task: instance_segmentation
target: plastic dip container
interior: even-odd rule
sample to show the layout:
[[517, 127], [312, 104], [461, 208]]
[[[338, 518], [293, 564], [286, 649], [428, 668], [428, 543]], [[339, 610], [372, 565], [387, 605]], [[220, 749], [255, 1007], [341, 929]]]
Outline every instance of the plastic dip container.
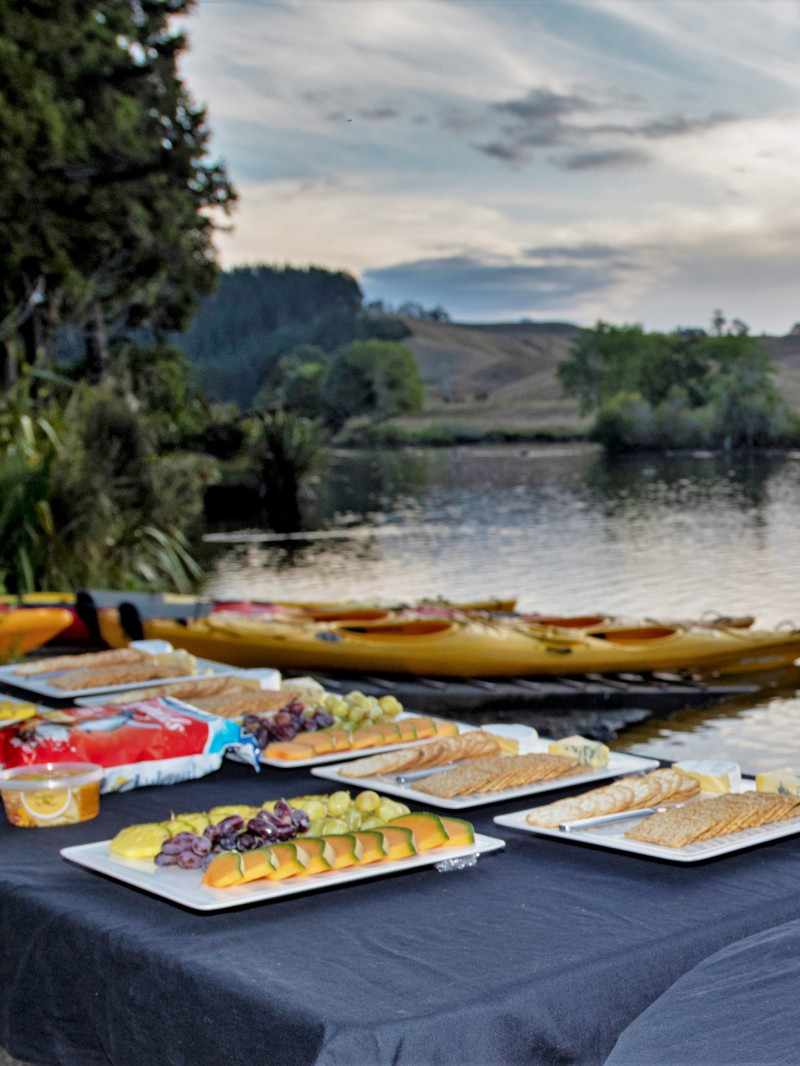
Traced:
[[0, 791], [8, 820], [14, 825], [22, 827], [53, 827], [80, 823], [96, 817], [99, 812], [99, 792], [104, 770], [101, 766], [89, 763], [48, 763], [39, 765], [16, 767], [0, 771]]

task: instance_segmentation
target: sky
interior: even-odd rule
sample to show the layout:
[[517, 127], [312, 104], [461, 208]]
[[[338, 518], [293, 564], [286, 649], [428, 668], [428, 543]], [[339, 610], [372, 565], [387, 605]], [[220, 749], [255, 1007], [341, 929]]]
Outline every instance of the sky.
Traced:
[[194, 99], [207, 105], [214, 155], [223, 159], [240, 196], [230, 230], [216, 237], [222, 266], [273, 263], [345, 269], [357, 277], [368, 300], [444, 307], [455, 321], [637, 322], [650, 329], [708, 325], [715, 310], [748, 323], [754, 333], [786, 334], [800, 317], [800, 0], [201, 0], [184, 25], [190, 41], [180, 67]]

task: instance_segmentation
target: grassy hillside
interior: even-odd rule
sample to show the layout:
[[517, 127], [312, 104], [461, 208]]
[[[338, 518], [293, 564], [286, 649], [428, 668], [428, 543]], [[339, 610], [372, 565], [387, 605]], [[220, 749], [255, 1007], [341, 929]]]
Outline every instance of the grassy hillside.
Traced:
[[516, 430], [537, 430], [560, 435], [584, 431], [589, 422], [580, 418], [575, 401], [564, 398], [556, 374], [556, 366], [568, 353], [578, 328], [567, 323], [509, 323], [463, 325], [408, 319], [407, 323], [413, 333], [403, 341], [415, 353], [426, 390], [425, 408], [422, 414], [397, 421], [410, 430], [418, 430], [434, 422], [483, 431], [498, 427]]
[[[395, 420], [410, 431], [419, 431], [435, 422], [482, 432], [497, 428], [561, 435], [585, 433], [592, 420], [580, 418], [576, 403], [564, 397], [556, 374], [557, 364], [566, 357], [579, 327], [566, 323], [506, 323], [465, 325], [406, 319], [413, 334], [403, 341], [414, 351], [426, 389], [425, 409], [417, 416]], [[761, 337], [778, 371], [778, 383], [789, 402], [800, 409], [800, 333], [779, 337]]]

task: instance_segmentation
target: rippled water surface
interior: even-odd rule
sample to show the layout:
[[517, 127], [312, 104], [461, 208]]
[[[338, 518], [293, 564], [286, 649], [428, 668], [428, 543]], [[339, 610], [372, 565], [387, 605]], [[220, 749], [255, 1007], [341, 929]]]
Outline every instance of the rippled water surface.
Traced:
[[[646, 457], [610, 463], [587, 445], [455, 449], [337, 456], [317, 492], [317, 530], [305, 538], [278, 539], [264, 530], [238, 530], [229, 541], [210, 544], [215, 560], [207, 591], [215, 595], [275, 599], [375, 599], [400, 602], [437, 594], [456, 600], [516, 595], [520, 609], [562, 613], [607, 612], [641, 617], [696, 618], [706, 611], [755, 615], [762, 626], [800, 618], [800, 455], [764, 456], [750, 460], [709, 455]], [[759, 694], [700, 712], [690, 711], [625, 732], [615, 747], [672, 758], [691, 755], [734, 758], [748, 769], [800, 763], [800, 673], [789, 672]]]

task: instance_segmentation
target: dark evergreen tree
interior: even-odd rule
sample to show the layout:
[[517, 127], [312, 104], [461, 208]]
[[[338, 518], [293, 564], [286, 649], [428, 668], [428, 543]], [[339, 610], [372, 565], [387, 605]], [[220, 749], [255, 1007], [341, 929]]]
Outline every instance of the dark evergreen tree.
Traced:
[[0, 289], [0, 322], [26, 304], [35, 289], [42, 296], [20, 327], [29, 361], [52, 344], [61, 321], [85, 323], [87, 334], [87, 376], [97, 379], [104, 374], [106, 337], [110, 324], [151, 325], [158, 332], [185, 328], [200, 296], [212, 290], [217, 270], [212, 242], [215, 226], [206, 208], [229, 209], [235, 196], [222, 165], [207, 160], [209, 133], [203, 109], [194, 104], [177, 72], [177, 60], [186, 39], [171, 29], [172, 17], [190, 12], [195, 0], [0, 0]]

